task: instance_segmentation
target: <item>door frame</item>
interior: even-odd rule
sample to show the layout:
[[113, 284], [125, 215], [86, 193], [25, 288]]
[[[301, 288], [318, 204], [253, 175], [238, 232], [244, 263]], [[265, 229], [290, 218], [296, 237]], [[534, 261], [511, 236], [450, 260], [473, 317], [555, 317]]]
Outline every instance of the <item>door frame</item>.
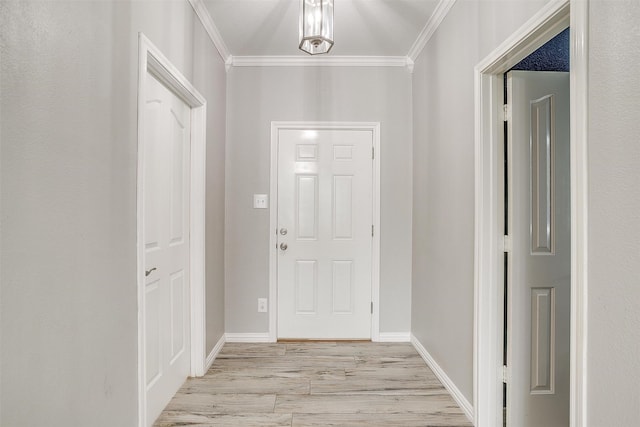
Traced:
[[143, 217], [144, 137], [146, 81], [148, 73], [152, 75], [168, 88], [177, 94], [191, 109], [190, 202], [190, 243], [189, 247], [190, 281], [189, 285], [190, 299], [190, 376], [203, 376], [205, 369], [205, 207], [206, 159], [206, 100], [180, 72], [143, 33], [139, 33], [138, 96], [137, 204], [137, 293], [138, 315], [138, 422], [140, 427], [147, 426], [146, 413], [146, 391], [144, 374], [146, 370], [144, 347], [145, 337], [144, 310], [144, 270]]
[[372, 276], [371, 295], [373, 306], [373, 312], [371, 316], [371, 341], [379, 341], [379, 306], [380, 266], [380, 122], [333, 122], [297, 121], [293, 122], [279, 121], [272, 121], [271, 126], [270, 193], [271, 207], [270, 205], [269, 274], [269, 342], [277, 342], [277, 258], [278, 252], [276, 247], [277, 237], [276, 232], [278, 225], [278, 194], [277, 190], [278, 174], [278, 131], [287, 129], [300, 130], [312, 129], [319, 130], [368, 130], [372, 132], [374, 152], [372, 184], [373, 188], [372, 219], [375, 232], [372, 241]]
[[504, 240], [504, 199], [500, 187], [504, 185], [502, 176], [503, 110], [503, 74], [566, 27], [571, 27], [570, 44], [571, 67], [570, 71], [571, 231], [571, 332], [570, 427], [582, 427], [586, 426], [587, 300], [587, 194], [588, 44], [588, 0], [557, 0], [548, 4], [475, 67], [475, 187], [474, 322], [474, 418], [476, 427], [492, 427], [503, 423], [502, 403], [503, 292], [502, 287]]

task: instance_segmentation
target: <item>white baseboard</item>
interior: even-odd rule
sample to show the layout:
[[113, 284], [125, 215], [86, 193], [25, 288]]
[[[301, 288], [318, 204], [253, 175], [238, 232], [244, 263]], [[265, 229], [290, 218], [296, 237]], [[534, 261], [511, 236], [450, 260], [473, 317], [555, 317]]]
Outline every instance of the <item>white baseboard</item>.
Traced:
[[267, 331], [267, 333], [225, 333], [226, 342], [233, 343], [267, 343], [272, 342], [270, 335]]
[[[233, 343], [266, 343], [273, 342], [269, 333], [225, 333], [226, 342]], [[411, 342], [411, 334], [408, 332], [391, 332], [389, 333], [380, 333], [376, 342]]]
[[206, 373], [209, 369], [213, 363], [219, 353], [222, 349], [226, 341], [226, 337], [224, 333], [214, 347], [207, 357], [206, 359], [204, 372]]
[[437, 363], [415, 336], [411, 333], [410, 338], [411, 342], [426, 363], [440, 381], [449, 392], [465, 414], [469, 420], [473, 423], [473, 407], [469, 401], [464, 396], [454, 383]]
[[410, 332], [380, 332], [378, 337], [377, 342], [411, 342], [411, 336]]

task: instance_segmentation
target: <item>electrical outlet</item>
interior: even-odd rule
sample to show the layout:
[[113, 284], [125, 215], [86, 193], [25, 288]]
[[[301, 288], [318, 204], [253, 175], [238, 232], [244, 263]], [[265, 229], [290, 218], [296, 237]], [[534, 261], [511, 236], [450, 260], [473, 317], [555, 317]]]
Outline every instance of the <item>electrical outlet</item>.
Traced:
[[265, 298], [259, 298], [258, 301], [258, 312], [262, 312], [266, 313], [267, 311], [267, 299]]

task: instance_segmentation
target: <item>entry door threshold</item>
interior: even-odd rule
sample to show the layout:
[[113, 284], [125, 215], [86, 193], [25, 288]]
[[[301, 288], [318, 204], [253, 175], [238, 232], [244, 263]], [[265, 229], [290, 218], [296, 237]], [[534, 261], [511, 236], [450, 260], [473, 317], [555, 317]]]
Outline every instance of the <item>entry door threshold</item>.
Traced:
[[284, 339], [278, 339], [277, 342], [280, 343], [318, 343], [337, 342], [346, 343], [355, 342], [359, 343], [372, 342], [371, 339], [315, 339], [293, 338], [286, 338]]

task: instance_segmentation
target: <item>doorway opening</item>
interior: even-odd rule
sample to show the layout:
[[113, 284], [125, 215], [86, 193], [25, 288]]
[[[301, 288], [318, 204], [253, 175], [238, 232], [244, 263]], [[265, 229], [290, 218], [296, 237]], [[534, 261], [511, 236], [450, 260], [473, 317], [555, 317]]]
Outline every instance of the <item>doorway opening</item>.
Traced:
[[[509, 364], [508, 352], [510, 331], [508, 302], [514, 296], [502, 285], [511, 272], [509, 256], [513, 243], [509, 235], [513, 230], [507, 219], [509, 215], [509, 200], [505, 200], [505, 193], [513, 197], [512, 183], [506, 181], [505, 162], [510, 153], [505, 148], [505, 127], [503, 119], [508, 113], [504, 107], [504, 75], [524, 59], [566, 28], [571, 27], [570, 120], [570, 218], [571, 230], [570, 295], [570, 403], [569, 415], [571, 426], [581, 426], [586, 402], [584, 382], [581, 374], [586, 361], [586, 350], [584, 329], [585, 301], [584, 282], [586, 263], [586, 186], [587, 60], [586, 56], [587, 10], [583, 2], [565, 1], [551, 2], [476, 67], [476, 224], [474, 355], [474, 423], [479, 427], [505, 425], [505, 405], [509, 405], [503, 379], [509, 384], [511, 372], [504, 364], [505, 358]], [[540, 290], [540, 298], [550, 300], [553, 296]]]
[[[568, 337], [561, 336], [569, 331], [570, 224], [563, 220], [569, 211], [569, 96], [569, 27], [554, 37], [513, 67], [503, 75], [505, 115], [503, 122], [504, 236], [512, 243], [504, 250], [503, 307], [503, 364], [506, 374], [503, 379], [503, 426], [526, 425], [524, 420], [513, 420], [523, 416], [523, 404], [547, 406], [531, 413], [544, 412], [559, 420], [560, 425], [568, 425], [569, 399], [569, 364]], [[547, 251], [532, 250], [530, 254], [557, 257], [561, 261], [541, 262], [541, 257], [523, 257], [523, 246], [514, 245], [513, 240], [524, 242], [525, 236], [520, 236], [523, 226], [530, 225], [530, 231], [534, 230], [532, 219], [540, 216], [531, 214], [531, 220], [526, 216], [537, 208], [543, 210], [547, 233], [544, 237], [549, 245], [552, 237], [554, 246], [561, 240], [561, 250]], [[537, 372], [548, 384], [544, 387], [536, 386], [531, 389], [531, 397], [525, 398], [526, 390], [517, 390], [526, 386], [523, 380], [518, 381], [512, 370], [524, 370], [523, 361], [514, 361], [513, 342], [533, 346], [537, 353], [531, 360], [531, 370]], [[553, 296], [552, 305], [544, 314], [531, 312], [531, 308], [541, 308], [538, 304], [520, 307], [515, 300], [527, 285], [527, 280], [537, 280], [535, 295], [540, 298], [541, 281], [547, 281], [548, 297]], [[516, 277], [515, 272], [523, 270], [522, 262], [528, 262], [530, 268], [549, 269], [553, 265], [558, 276], [563, 276], [564, 282], [535, 276], [543, 275], [540, 271], [528, 278]], [[546, 96], [547, 116], [539, 117], [540, 105], [521, 98], [533, 90]], [[525, 343], [518, 339], [525, 332], [537, 330], [536, 340]], [[524, 325], [519, 312], [530, 312], [531, 325]], [[527, 167], [532, 173], [528, 188], [522, 169]], [[537, 129], [526, 132], [535, 123], [546, 130], [544, 134]], [[529, 204], [530, 208], [524, 211], [511, 203]], [[519, 194], [530, 189], [528, 198]], [[513, 416], [512, 404], [514, 400], [517, 413]], [[529, 164], [521, 164], [523, 158], [529, 158]], [[513, 181], [516, 174], [524, 182]], [[525, 117], [529, 113], [537, 112], [535, 117]], [[534, 171], [534, 165], [543, 170]], [[545, 326], [540, 330], [533, 326]], [[551, 425], [548, 418], [544, 423]], [[540, 419], [532, 422], [543, 423]], [[530, 85], [539, 85], [534, 89]]]

